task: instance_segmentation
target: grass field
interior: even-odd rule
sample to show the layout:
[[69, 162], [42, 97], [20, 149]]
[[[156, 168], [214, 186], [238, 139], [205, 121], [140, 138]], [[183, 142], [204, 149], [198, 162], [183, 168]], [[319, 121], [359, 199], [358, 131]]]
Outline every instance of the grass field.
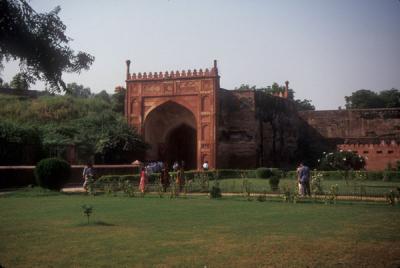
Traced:
[[[22, 191], [0, 197], [0, 264], [5, 267], [225, 267], [398, 267], [400, 263], [400, 206], [390, 207], [381, 203], [341, 203], [330, 205], [308, 203], [292, 204], [277, 202], [246, 201], [239, 197], [226, 197], [219, 200], [211, 200], [204, 196], [173, 199], [150, 196], [139, 198], [55, 194], [34, 190], [26, 192]], [[87, 224], [81, 208], [83, 204], [93, 205], [94, 209], [91, 224]]]

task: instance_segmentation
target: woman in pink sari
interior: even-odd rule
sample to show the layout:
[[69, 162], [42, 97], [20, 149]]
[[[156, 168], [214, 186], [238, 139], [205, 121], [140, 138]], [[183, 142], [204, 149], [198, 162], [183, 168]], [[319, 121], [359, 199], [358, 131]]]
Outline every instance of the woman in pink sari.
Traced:
[[144, 193], [146, 189], [147, 181], [147, 176], [145, 168], [143, 167], [141, 170], [140, 176], [140, 180], [139, 189], [141, 192], [142, 193]]

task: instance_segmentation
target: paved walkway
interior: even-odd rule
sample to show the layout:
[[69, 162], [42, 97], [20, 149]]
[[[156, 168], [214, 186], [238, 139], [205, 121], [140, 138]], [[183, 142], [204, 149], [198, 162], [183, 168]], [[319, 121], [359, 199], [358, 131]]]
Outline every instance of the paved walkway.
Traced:
[[[339, 200], [348, 201], [386, 201], [386, 197], [380, 197], [362, 196], [364, 197], [356, 196], [347, 196], [341, 195], [343, 196], [337, 196], [338, 201]], [[60, 191], [67, 193], [83, 193], [86, 191], [80, 186], [71, 186], [69, 187], [64, 188]], [[227, 193], [225, 192], [221, 194], [224, 196], [243, 196], [243, 193]], [[207, 193], [187, 193], [188, 196], [206, 196], [209, 194]], [[281, 194], [277, 194], [269, 193], [271, 194], [266, 194], [267, 197], [280, 197], [283, 195]], [[325, 199], [325, 195], [317, 195], [316, 198], [320, 200]], [[259, 196], [262, 193], [251, 193], [250, 196], [255, 197]], [[148, 194], [152, 194], [157, 195], [159, 194], [156, 192], [148, 192]], [[300, 197], [299, 200], [303, 199], [305, 199]], [[307, 199], [313, 199], [311, 198], [304, 198]]]

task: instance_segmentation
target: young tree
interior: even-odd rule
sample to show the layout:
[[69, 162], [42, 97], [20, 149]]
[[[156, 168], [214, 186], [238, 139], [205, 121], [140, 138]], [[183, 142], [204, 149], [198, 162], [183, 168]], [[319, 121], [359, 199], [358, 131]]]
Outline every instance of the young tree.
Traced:
[[13, 78], [10, 84], [11, 88], [18, 90], [24, 91], [29, 89], [29, 85], [28, 80], [25, 76], [25, 75], [21, 73], [17, 73]]
[[60, 19], [58, 14], [62, 8], [58, 7], [47, 13], [38, 13], [28, 4], [26, 0], [0, 0], [0, 67], [4, 66], [4, 62], [13, 59], [19, 59], [21, 71], [25, 76], [30, 84], [38, 80], [44, 80], [50, 87], [51, 91], [59, 91], [67, 89], [62, 78], [63, 72], [79, 72], [82, 70], [87, 70], [94, 61], [94, 57], [84, 52], [79, 52], [75, 53], [68, 45], [71, 39], [65, 35], [66, 27]]
[[85, 87], [82, 85], [78, 85], [76, 82], [67, 84], [65, 91], [65, 94], [68, 95], [75, 97], [82, 98], [87, 98], [91, 95], [91, 91], [90, 88], [86, 87]]

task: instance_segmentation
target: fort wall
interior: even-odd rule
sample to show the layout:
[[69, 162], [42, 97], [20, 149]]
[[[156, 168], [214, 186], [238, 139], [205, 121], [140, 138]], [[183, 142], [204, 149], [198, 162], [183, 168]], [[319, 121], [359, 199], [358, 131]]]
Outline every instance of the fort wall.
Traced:
[[397, 161], [400, 161], [400, 145], [393, 140], [389, 144], [383, 141], [379, 144], [341, 144], [337, 146], [338, 150], [351, 151], [359, 155], [363, 156], [366, 160], [366, 170], [383, 170], [389, 166], [395, 167]]

